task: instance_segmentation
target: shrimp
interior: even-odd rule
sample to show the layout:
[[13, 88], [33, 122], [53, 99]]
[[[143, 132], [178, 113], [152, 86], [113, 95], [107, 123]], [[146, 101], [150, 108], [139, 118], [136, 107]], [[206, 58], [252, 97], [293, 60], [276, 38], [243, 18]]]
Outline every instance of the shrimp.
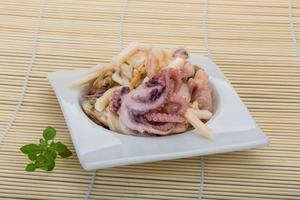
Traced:
[[208, 77], [207, 73], [203, 70], [198, 70], [196, 73], [194, 78], [190, 78], [188, 81], [188, 85], [191, 96], [191, 100], [193, 101], [197, 101], [199, 109], [204, 110], [209, 110], [211, 113], [213, 109], [212, 100], [212, 89], [208, 82]]
[[200, 80], [204, 80], [202, 81], [208, 82], [208, 76], [206, 72], [204, 70], [200, 69], [201, 70], [197, 70], [197, 71], [194, 78]]
[[187, 63], [186, 61], [182, 68], [182, 78], [184, 82], [190, 77], [194, 76], [195, 72], [195, 68], [194, 67], [191, 63], [187, 61]]
[[212, 94], [212, 89], [209, 85], [208, 87], [201, 91], [199, 97], [197, 99], [199, 109], [203, 110], [207, 110], [211, 112], [213, 112]]

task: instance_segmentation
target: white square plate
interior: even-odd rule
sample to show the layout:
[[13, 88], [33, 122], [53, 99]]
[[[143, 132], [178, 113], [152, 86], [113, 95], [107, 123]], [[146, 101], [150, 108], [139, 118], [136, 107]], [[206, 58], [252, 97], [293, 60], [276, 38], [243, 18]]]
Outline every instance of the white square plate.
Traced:
[[48, 78], [54, 90], [59, 102], [67, 124], [79, 159], [84, 169], [91, 170], [124, 165], [187, 157], [242, 150], [264, 146], [268, 144], [268, 138], [258, 127], [239, 97], [221, 71], [209, 58], [196, 54], [192, 54], [190, 60], [192, 63], [197, 64], [204, 68], [210, 76], [210, 82], [214, 88], [214, 92], [216, 111], [213, 117], [207, 124], [212, 129], [215, 134], [215, 140], [208, 140], [202, 137], [193, 130], [180, 134], [161, 137], [139, 137], [120, 134], [106, 129], [96, 124], [87, 117], [81, 108], [79, 102], [81, 91], [66, 87], [67, 84], [85, 74], [90, 70], [75, 70], [49, 73]]

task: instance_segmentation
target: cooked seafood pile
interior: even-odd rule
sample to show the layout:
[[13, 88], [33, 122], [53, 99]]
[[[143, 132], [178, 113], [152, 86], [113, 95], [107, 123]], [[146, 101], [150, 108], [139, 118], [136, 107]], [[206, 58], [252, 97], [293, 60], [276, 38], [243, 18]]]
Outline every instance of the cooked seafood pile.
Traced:
[[126, 134], [140, 136], [149, 136], [166, 135], [184, 132], [193, 127], [203, 136], [210, 139], [213, 139], [213, 132], [203, 123], [212, 117], [213, 109], [212, 89], [209, 83], [207, 73], [200, 67], [191, 63], [188, 60], [189, 54], [185, 48], [179, 48], [172, 50], [155, 46], [147, 46], [136, 43], [132, 43], [108, 63], [99, 65], [84, 77], [71, 83], [69, 87], [89, 87], [87, 95], [83, 96], [82, 107], [85, 113], [95, 122], [114, 131]]

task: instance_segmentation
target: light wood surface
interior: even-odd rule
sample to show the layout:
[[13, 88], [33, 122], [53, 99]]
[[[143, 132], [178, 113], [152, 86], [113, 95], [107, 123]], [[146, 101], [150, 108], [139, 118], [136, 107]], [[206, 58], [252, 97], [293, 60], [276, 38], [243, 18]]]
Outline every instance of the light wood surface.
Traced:
[[[24, 97], [16, 117], [0, 145], [0, 199], [83, 199], [92, 174], [83, 170], [75, 156], [69, 159], [59, 159], [55, 171], [49, 173], [39, 172], [30, 173], [23, 171], [28, 159], [19, 152], [19, 147], [26, 143], [37, 141], [43, 128], [50, 125], [58, 129], [58, 138], [73, 149], [70, 137], [56, 98], [45, 76], [46, 72], [62, 70], [93, 67], [98, 63], [108, 61], [118, 52], [120, 12], [123, 8], [124, 2], [120, 0], [46, 0], [37, 39], [35, 35], [39, 11], [44, 0], [1, 0], [0, 7], [0, 134], [4, 133], [15, 111], [22, 93], [27, 70], [33, 57], [33, 48], [36, 43], [36, 52]], [[236, 1], [208, 0], [207, 29], [208, 43], [213, 61], [218, 64], [231, 82], [254, 117], [258, 124], [271, 139], [270, 146], [260, 149], [208, 156], [205, 157], [205, 175], [203, 199], [208, 200], [300, 199], [300, 59], [293, 41], [288, 16], [288, 0], [271, 1], [271, 0]], [[200, 178], [200, 157], [106, 169], [98, 171], [90, 199], [123, 200], [149, 199], [154, 200], [194, 200], [198, 198]], [[125, 45], [132, 41], [154, 44], [187, 46], [192, 52], [206, 54], [203, 27], [204, 0], [150, 0], [129, 0], [127, 9], [124, 16], [124, 25], [123, 40]], [[296, 39], [300, 40], [300, 1], [293, 1], [292, 12]]]

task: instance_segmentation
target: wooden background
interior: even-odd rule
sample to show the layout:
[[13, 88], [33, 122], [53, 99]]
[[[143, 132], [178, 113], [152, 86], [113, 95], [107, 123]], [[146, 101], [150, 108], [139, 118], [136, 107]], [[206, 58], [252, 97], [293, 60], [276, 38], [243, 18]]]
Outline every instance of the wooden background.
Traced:
[[[300, 54], [298, 41], [300, 36], [300, 1], [274, 0], [211, 0], [207, 2], [203, 0], [128, 0], [127, 9], [124, 0], [1, 0], [0, 7], [0, 199], [83, 199], [93, 172], [83, 171], [75, 155], [69, 159], [59, 159], [55, 171], [49, 173], [41, 172], [28, 173], [23, 171], [28, 159], [19, 152], [19, 147], [26, 143], [38, 141], [43, 128], [50, 125], [58, 129], [58, 138], [73, 149], [67, 128], [56, 98], [46, 79], [46, 72], [91, 67], [100, 62], [108, 61], [119, 49], [120, 37], [125, 45], [133, 40], [150, 44], [185, 45], [193, 52], [207, 54], [209, 47], [212, 60], [218, 64], [229, 79], [247, 106], [259, 125], [271, 139], [271, 145], [260, 149], [208, 156], [205, 157], [205, 177], [202, 198], [206, 200], [295, 199], [300, 199]], [[156, 200], [195, 200], [199, 198], [201, 164], [200, 157], [98, 170], [90, 199], [125, 200], [147, 199]], [[123, 33], [120, 35], [120, 14], [124, 13]]]

